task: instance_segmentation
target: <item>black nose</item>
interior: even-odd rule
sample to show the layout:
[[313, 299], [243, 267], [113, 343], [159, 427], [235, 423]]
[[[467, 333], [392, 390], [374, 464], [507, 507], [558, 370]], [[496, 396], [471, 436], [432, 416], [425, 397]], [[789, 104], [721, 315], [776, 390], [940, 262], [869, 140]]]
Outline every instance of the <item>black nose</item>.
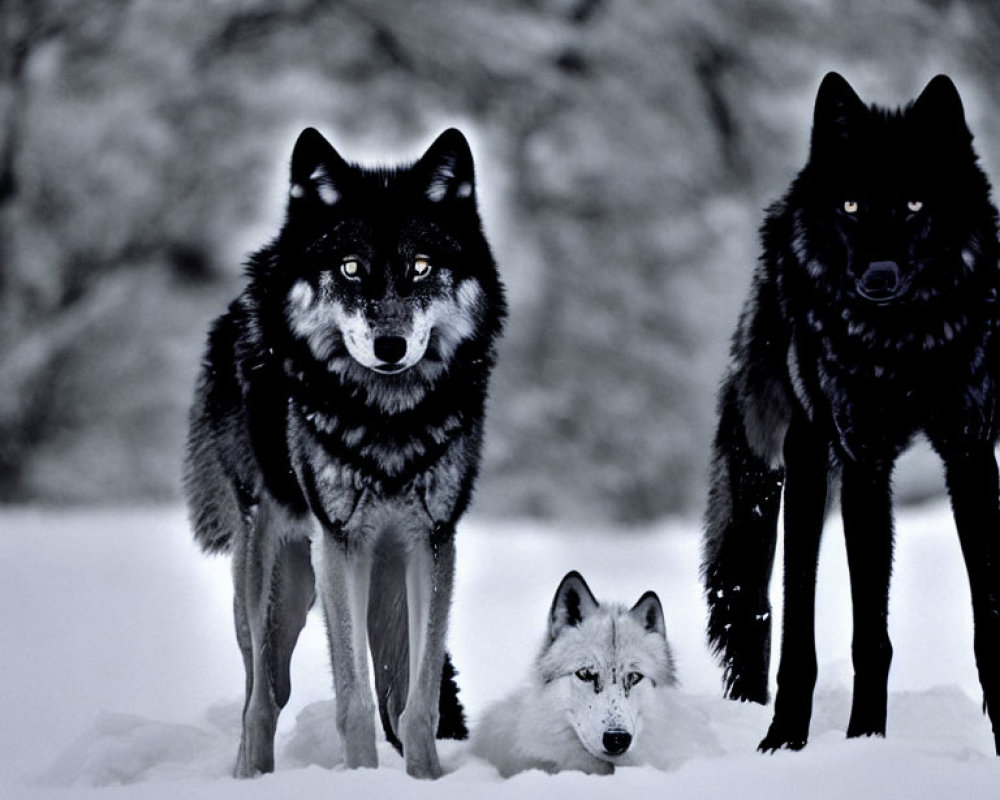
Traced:
[[870, 263], [866, 271], [858, 282], [858, 292], [868, 299], [877, 301], [891, 299], [896, 295], [900, 285], [900, 267], [895, 261], [876, 261]]
[[380, 336], [374, 339], [373, 347], [375, 356], [383, 362], [392, 364], [396, 363], [402, 359], [406, 352], [406, 339], [398, 336]]
[[632, 740], [631, 734], [623, 730], [608, 730], [603, 735], [603, 746], [605, 751], [610, 755], [616, 756], [625, 753], [628, 749]]

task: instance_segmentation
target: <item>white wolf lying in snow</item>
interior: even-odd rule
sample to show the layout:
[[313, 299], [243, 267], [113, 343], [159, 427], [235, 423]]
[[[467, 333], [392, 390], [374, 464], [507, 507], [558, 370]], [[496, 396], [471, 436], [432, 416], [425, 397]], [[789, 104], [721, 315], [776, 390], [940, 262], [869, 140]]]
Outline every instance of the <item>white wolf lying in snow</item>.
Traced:
[[[649, 764], [663, 768], [677, 763], [671, 756], [672, 740], [691, 738], [690, 733], [700, 728], [693, 738], [704, 738], [704, 721], [691, 723], [691, 712], [676, 703], [674, 660], [667, 640], [662, 608], [656, 593], [646, 592], [633, 607], [599, 604], [579, 572], [569, 572], [561, 582], [553, 600], [545, 643], [534, 665], [531, 683], [488, 709], [472, 733], [472, 753], [491, 762], [505, 778], [531, 768], [552, 773], [570, 769], [599, 774], [613, 774], [615, 766]], [[670, 732], [676, 721], [681, 729]], [[711, 751], [713, 742], [702, 742]]]

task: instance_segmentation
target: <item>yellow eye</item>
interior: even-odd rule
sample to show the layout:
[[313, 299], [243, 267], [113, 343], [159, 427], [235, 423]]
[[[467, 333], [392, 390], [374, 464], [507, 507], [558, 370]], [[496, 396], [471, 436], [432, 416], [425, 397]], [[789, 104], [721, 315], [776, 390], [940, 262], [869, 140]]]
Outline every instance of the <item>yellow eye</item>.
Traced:
[[907, 207], [910, 212], [915, 213], [919, 212], [921, 210], [923, 205], [922, 201], [916, 200], [912, 200], [907, 203]]
[[855, 214], [858, 210], [858, 203], [852, 200], [848, 200], [844, 202], [843, 207], [844, 211], [849, 214]]
[[351, 280], [360, 280], [360, 268], [358, 260], [353, 257], [348, 257], [341, 263], [341, 271], [344, 276]]
[[432, 268], [429, 257], [421, 255], [417, 255], [413, 264], [413, 271], [414, 281], [418, 281], [424, 278], [430, 273]]

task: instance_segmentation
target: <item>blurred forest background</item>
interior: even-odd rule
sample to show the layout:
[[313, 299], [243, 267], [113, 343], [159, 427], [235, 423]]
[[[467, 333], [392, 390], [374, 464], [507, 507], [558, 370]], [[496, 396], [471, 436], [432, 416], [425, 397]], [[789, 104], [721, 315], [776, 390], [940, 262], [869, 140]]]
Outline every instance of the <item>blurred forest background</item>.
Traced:
[[[493, 386], [487, 448], [475, 506], [479, 512], [630, 522], [700, 509], [717, 388], [730, 333], [759, 250], [756, 233], [764, 207], [783, 192], [805, 159], [814, 92], [826, 70], [840, 70], [867, 100], [894, 106], [914, 97], [936, 72], [950, 73], [960, 87], [984, 167], [1000, 181], [1000, 5], [993, 0], [704, 0], [688, 3], [645, 0], [170, 0], [3, 0], [0, 4], [0, 502], [123, 503], [178, 500], [186, 412], [207, 326], [240, 289], [243, 259], [275, 233], [282, 219], [288, 158], [299, 129], [314, 124], [351, 160], [414, 159], [449, 124], [463, 128], [475, 149], [486, 226], [509, 289], [512, 313]], [[903, 489], [912, 498], [939, 486], [917, 469]]]

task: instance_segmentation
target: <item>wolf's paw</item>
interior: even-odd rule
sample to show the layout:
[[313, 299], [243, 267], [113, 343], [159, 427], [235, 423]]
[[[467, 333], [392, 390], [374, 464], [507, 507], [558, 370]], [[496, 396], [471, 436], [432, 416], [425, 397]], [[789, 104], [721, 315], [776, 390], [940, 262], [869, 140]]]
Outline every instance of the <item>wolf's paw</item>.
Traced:
[[399, 726], [407, 774], [418, 779], [438, 779], [443, 773], [438, 756], [434, 735], [436, 727], [428, 715], [412, 714], [408, 708], [400, 717]]
[[252, 737], [244, 732], [241, 741], [233, 773], [234, 777], [240, 779], [251, 778], [274, 771], [273, 739], [264, 740]]
[[860, 727], [859, 728], [849, 727], [846, 736], [847, 739], [864, 738], [885, 738], [885, 726], [883, 725], [881, 729]]
[[346, 767], [350, 769], [363, 768], [378, 768], [378, 757], [374, 740], [355, 741], [351, 740], [344, 740], [344, 759]]
[[885, 739], [885, 700], [883, 699], [881, 705], [873, 703], [871, 708], [855, 702], [855, 707], [851, 712], [851, 719], [847, 726], [847, 739], [854, 739], [875, 736]]
[[418, 779], [434, 780], [439, 778], [444, 774], [432, 739], [429, 746], [413, 746], [407, 747], [404, 742], [404, 754], [407, 774]]
[[797, 751], [802, 749], [807, 745], [808, 736], [806, 730], [799, 730], [797, 726], [786, 726], [774, 721], [771, 725], [764, 739], [759, 743], [757, 748], [759, 752], [771, 754], [782, 749]]

